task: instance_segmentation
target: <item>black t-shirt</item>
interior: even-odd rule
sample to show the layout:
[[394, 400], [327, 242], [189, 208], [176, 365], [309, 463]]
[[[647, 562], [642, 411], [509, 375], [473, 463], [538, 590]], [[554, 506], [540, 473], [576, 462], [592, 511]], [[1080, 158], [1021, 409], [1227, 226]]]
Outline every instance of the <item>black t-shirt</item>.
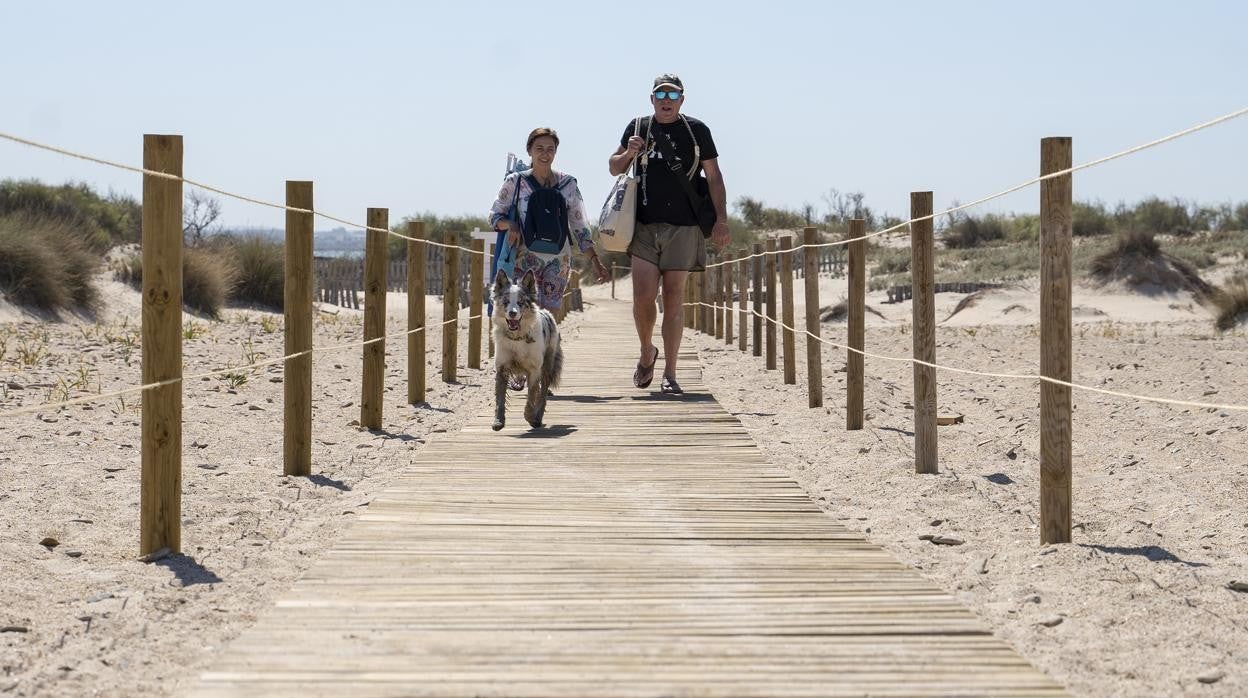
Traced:
[[[655, 141], [670, 136], [675, 145], [675, 153], [682, 173], [688, 173], [694, 159], [694, 145], [689, 132], [691, 128], [699, 146], [701, 161], [717, 158], [717, 151], [709, 128], [698, 119], [687, 117], [688, 129], [680, 119], [670, 125], [653, 121], [653, 116], [641, 117], [640, 134], [644, 139], [650, 133], [648, 144], [649, 159], [638, 195], [637, 220], [642, 223], [665, 223], [684, 226], [697, 225], [697, 219], [684, 188], [663, 157], [662, 150], [671, 150], [667, 143], [661, 150]], [[621, 139], [621, 146], [626, 148], [628, 139], [634, 135], [634, 122], [630, 121]], [[696, 166], [695, 179], [703, 174], [700, 160]]]

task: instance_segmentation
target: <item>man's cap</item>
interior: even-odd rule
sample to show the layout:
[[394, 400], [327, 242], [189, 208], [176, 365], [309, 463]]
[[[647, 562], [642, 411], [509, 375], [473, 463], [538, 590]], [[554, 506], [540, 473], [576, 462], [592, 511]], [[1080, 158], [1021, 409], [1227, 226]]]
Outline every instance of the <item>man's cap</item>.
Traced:
[[657, 90], [661, 87], [673, 87], [683, 92], [684, 88], [680, 77], [674, 74], [667, 73], [659, 75], [655, 78], [652, 90]]

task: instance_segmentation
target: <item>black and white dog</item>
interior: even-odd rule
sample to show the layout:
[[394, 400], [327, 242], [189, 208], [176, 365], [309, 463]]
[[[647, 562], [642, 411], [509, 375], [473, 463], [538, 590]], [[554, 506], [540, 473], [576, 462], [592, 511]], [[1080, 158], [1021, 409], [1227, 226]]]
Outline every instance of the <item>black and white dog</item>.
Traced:
[[496, 406], [493, 430], [501, 430], [505, 425], [505, 403], [509, 377], [515, 375], [526, 376], [528, 390], [524, 418], [534, 428], [541, 427], [548, 391], [558, 385], [561, 375], [563, 360], [559, 331], [553, 315], [547, 310], [539, 307], [534, 274], [529, 270], [518, 283], [512, 280], [501, 269], [496, 276], [492, 293], [496, 372]]

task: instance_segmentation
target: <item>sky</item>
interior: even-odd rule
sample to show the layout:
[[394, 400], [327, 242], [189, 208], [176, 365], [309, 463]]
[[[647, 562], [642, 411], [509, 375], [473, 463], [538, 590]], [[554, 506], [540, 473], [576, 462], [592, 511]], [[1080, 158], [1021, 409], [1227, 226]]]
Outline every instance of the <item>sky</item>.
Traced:
[[[655, 74], [677, 72], [686, 83], [685, 113], [703, 119], [712, 129], [731, 202], [744, 194], [776, 206], [825, 208], [828, 190], [862, 191], [872, 209], [905, 217], [910, 191], [932, 190], [937, 210], [1006, 188], [1039, 174], [1039, 139], [1070, 135], [1078, 164], [1248, 106], [1248, 56], [1242, 42], [1248, 3], [1226, 2], [799, 2], [787, 0], [647, 3], [401, 2], [67, 2], [6, 4], [0, 17], [0, 131], [139, 166], [145, 132], [183, 135], [185, 175], [231, 191], [281, 203], [286, 179], [313, 180], [317, 210], [361, 222], [368, 207], [389, 207], [391, 222], [419, 212], [484, 214], [497, 192], [508, 151], [520, 153], [532, 127], [553, 126], [562, 137], [555, 168], [576, 176], [593, 219], [612, 182], [606, 162], [631, 118], [650, 111], [648, 96]], [[1132, 202], [1150, 195], [1218, 202], [1248, 200], [1248, 116], [1075, 176], [1075, 199]], [[140, 176], [0, 141], [0, 178], [85, 182], [103, 191], [141, 194]], [[282, 211], [222, 198], [224, 225], [282, 227]], [[1040, 191], [1035, 187], [984, 206], [983, 211], [1037, 211]]]

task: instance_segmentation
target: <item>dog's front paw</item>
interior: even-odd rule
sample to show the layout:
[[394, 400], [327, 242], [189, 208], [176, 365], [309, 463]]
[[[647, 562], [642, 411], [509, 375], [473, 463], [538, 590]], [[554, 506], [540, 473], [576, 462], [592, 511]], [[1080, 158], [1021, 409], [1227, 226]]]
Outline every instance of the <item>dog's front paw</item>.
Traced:
[[503, 429], [505, 425], [505, 419], [500, 417], [495, 419], [492, 425], [492, 431], [499, 431]]

